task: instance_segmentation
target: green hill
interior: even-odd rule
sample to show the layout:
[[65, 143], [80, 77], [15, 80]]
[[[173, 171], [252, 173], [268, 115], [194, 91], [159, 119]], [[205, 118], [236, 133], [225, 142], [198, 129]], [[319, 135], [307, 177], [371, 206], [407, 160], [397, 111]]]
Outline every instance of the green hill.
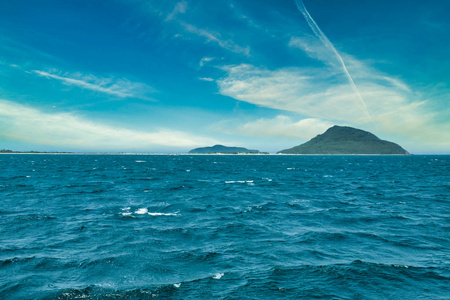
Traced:
[[395, 143], [379, 139], [379, 138], [372, 133], [351, 127], [339, 126], [333, 126], [324, 133], [319, 135], [307, 142], [303, 144], [289, 149], [283, 150], [277, 153], [290, 154], [367, 154], [406, 155], [410, 154], [404, 149]]
[[196, 154], [201, 154], [222, 153], [236, 153], [234, 154], [241, 153], [259, 153], [259, 151], [257, 150], [251, 150], [241, 147], [229, 147], [221, 145], [214, 145], [216, 146], [209, 147], [197, 148], [190, 151], [189, 152], [189, 153]]

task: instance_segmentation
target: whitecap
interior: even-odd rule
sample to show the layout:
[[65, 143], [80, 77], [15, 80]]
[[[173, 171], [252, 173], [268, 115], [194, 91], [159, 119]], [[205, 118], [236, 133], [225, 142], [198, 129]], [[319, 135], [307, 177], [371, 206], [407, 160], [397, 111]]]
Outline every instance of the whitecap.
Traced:
[[129, 216], [133, 214], [130, 212], [124, 212], [120, 214], [122, 214], [122, 216]]
[[140, 208], [136, 211], [134, 212], [137, 214], [144, 214], [148, 213], [148, 209], [146, 208]]
[[139, 163], [143, 163], [147, 161], [142, 160], [137, 160], [134, 162]]
[[216, 275], [211, 278], [215, 279], [221, 279], [224, 275], [224, 273], [216, 273], [218, 274], [214, 274]]
[[123, 211], [132, 209], [129, 207], [125, 207], [127, 208], [122, 208], [121, 210]]
[[225, 181], [226, 184], [241, 183], [253, 183], [253, 180], [249, 181], [241, 180], [237, 180], [239, 181]]
[[156, 212], [152, 213], [147, 213], [148, 215], [153, 216], [177, 216], [177, 214], [175, 213], [163, 213]]
[[181, 285], [181, 283], [177, 283], [179, 284], [174, 284], [172, 285], [176, 288], [179, 288]]

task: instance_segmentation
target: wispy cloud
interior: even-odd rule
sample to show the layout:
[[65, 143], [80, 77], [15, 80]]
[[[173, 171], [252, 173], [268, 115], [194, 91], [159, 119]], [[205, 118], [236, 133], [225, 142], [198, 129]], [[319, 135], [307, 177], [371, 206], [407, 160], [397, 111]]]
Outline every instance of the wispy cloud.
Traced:
[[332, 65], [324, 68], [286, 68], [271, 70], [244, 64], [224, 67], [227, 76], [217, 81], [219, 88], [219, 93], [243, 101], [264, 107], [298, 113], [303, 116], [316, 118], [335, 123], [345, 123], [390, 134], [406, 137], [424, 143], [439, 145], [450, 145], [450, 123], [434, 123], [434, 113], [427, 108], [427, 101], [421, 99], [403, 82], [399, 79], [391, 77], [368, 66], [350, 56], [346, 56], [346, 61], [359, 85], [359, 89], [366, 102], [371, 119], [364, 113], [365, 109], [342, 73], [337, 71]]
[[60, 74], [60, 72], [50, 72], [38, 70], [31, 71], [36, 75], [50, 79], [54, 79], [59, 81], [66, 85], [80, 87], [78, 88], [86, 89], [115, 96], [123, 98], [136, 98], [144, 100], [151, 100], [147, 95], [156, 91], [153, 88], [145, 84], [136, 82], [132, 82], [126, 79], [106, 78], [102, 78], [92, 75], [88, 75], [77, 73], [72, 74], [68, 73]]
[[309, 13], [304, 4], [302, 0], [295, 0], [297, 6], [300, 12], [302, 13], [308, 24], [318, 38], [322, 41], [326, 48], [330, 49], [339, 62], [342, 69], [344, 73], [347, 77], [350, 84], [353, 90], [357, 96], [359, 101], [361, 102], [361, 105], [364, 109], [363, 113], [365, 113], [370, 119], [370, 114], [365, 103], [364, 99], [354, 81], [352, 76], [349, 71], [344, 60], [340, 54], [331, 42], [327, 37], [322, 31], [314, 20]]
[[0, 138], [42, 145], [52, 146], [62, 149], [72, 149], [84, 151], [146, 151], [151, 152], [172, 150], [185, 151], [197, 146], [217, 143], [216, 140], [195, 135], [185, 132], [162, 129], [151, 132], [139, 131], [115, 127], [91, 121], [72, 113], [53, 113], [43, 112], [37, 109], [6, 100], [0, 100]]
[[199, 65], [201, 67], [203, 67], [205, 64], [206, 63], [214, 60], [216, 58], [212, 57], [204, 57], [200, 60]]
[[213, 78], [205, 77], [200, 77], [197, 79], [204, 81], [212, 82], [215, 80]]
[[258, 68], [251, 65], [241, 64], [243, 65], [229, 66], [222, 68], [228, 73], [227, 77], [217, 81], [220, 93], [233, 98], [260, 106], [275, 109], [296, 112], [305, 116], [325, 119], [340, 120], [344, 121], [350, 119], [361, 123], [368, 122], [367, 118], [361, 114], [362, 107], [349, 85], [336, 78], [337, 83], [330, 86], [328, 82], [332, 79], [331, 75], [318, 69], [287, 68], [276, 70], [270, 70]]
[[166, 21], [174, 19], [175, 16], [179, 14], [183, 14], [186, 12], [188, 4], [187, 1], [183, 1], [185, 0], [178, 2], [175, 6], [171, 13], [166, 17]]
[[250, 52], [250, 47], [248, 46], [244, 47], [240, 46], [231, 40], [222, 38], [220, 34], [216, 32], [211, 31], [196, 27], [196, 26], [184, 22], [180, 22], [180, 25], [188, 32], [204, 38], [206, 39], [206, 42], [211, 42], [215, 43], [224, 49], [231, 51], [235, 53], [244, 55], [249, 56]]
[[268, 137], [270, 136], [279, 137], [283, 136], [288, 137], [294, 137], [304, 139], [309, 139], [323, 132], [334, 124], [328, 121], [312, 118], [303, 119], [298, 121], [293, 121], [290, 117], [283, 115], [279, 115], [271, 119], [262, 118], [242, 124], [236, 125], [237, 121], [233, 120], [228, 122], [220, 122], [216, 124], [214, 129], [220, 131], [232, 134], [237, 134], [256, 137]]
[[[205, 29], [195, 25], [190, 22], [183, 21], [181, 15], [183, 14], [188, 15], [188, 2], [184, 0], [181, 1], [176, 3], [170, 13], [164, 13], [153, 5], [150, 4], [148, 10], [152, 14], [162, 18], [166, 22], [177, 24], [187, 33], [190, 34], [195, 35], [204, 39], [206, 43], [213, 43], [224, 49], [240, 55], [250, 56], [250, 46], [243, 46], [239, 45], [230, 38], [223, 37], [219, 32], [209, 29]], [[196, 16], [196, 19], [203, 19], [201, 15], [205, 13], [205, 11], [201, 11], [199, 12], [194, 9], [189, 11], [192, 16]], [[177, 33], [173, 37], [185, 37], [185, 34]], [[207, 61], [202, 61], [200, 66]], [[189, 19], [189, 16], [185, 17]]]

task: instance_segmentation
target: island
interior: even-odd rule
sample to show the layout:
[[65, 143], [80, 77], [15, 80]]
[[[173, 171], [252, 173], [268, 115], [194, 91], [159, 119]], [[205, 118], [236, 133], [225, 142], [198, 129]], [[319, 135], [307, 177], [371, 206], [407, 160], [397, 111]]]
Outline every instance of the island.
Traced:
[[395, 155], [407, 155], [410, 153], [397, 144], [380, 139], [372, 133], [362, 130], [345, 126], [337, 126], [337, 125], [330, 128], [322, 134], [320, 134], [309, 141], [298, 146], [277, 152], [280, 154], [328, 154], [339, 155], [362, 154]]
[[215, 145], [211, 147], [205, 147], [193, 149], [194, 150], [189, 151], [189, 154], [215, 154], [219, 153], [234, 154], [256, 153], [261, 153], [257, 150], [252, 150], [241, 147], [230, 147], [222, 145]]
[[0, 154], [72, 154], [72, 152], [65, 152], [43, 151], [45, 152], [37, 151], [16, 151], [8, 149], [1, 149], [0, 152]]

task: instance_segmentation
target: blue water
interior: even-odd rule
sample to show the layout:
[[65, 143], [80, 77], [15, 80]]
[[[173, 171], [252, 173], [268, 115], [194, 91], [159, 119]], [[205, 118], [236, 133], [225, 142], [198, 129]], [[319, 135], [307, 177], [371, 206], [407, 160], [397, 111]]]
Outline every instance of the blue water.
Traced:
[[349, 299], [450, 299], [450, 156], [314, 156], [214, 155], [210, 156], [114, 155], [0, 155], [0, 298], [5, 299], [257, 299], [296, 299], [300, 298]]

